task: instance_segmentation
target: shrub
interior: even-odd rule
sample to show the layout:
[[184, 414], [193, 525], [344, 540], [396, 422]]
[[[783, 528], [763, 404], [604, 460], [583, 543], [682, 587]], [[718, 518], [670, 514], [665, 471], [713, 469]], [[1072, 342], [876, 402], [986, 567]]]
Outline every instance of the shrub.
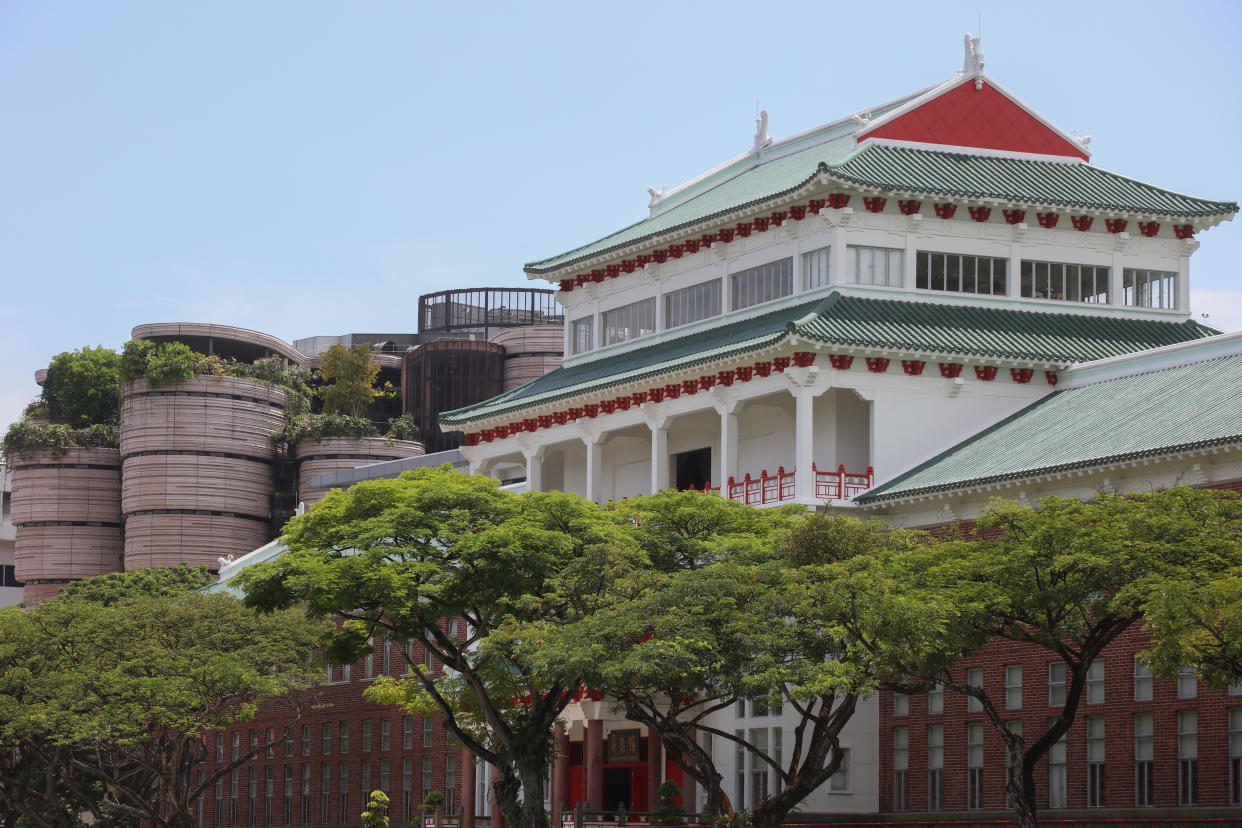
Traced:
[[412, 414], [404, 414], [398, 417], [389, 419], [386, 436], [389, 443], [395, 440], [417, 440], [420, 434], [420, 430]]
[[329, 413], [341, 413], [360, 418], [364, 414], [377, 393], [374, 384], [380, 369], [379, 365], [367, 344], [360, 344], [348, 349], [338, 344], [330, 347], [320, 357], [321, 366], [320, 373], [328, 385], [320, 391], [324, 401], [324, 410]]
[[284, 429], [274, 434], [273, 439], [293, 445], [332, 437], [361, 438], [379, 436], [379, 431], [371, 421], [365, 418], [348, 416], [341, 414], [309, 414], [300, 416], [290, 417]]
[[97, 424], [78, 429], [65, 424], [36, 425], [23, 420], [13, 423], [5, 434], [2, 446], [4, 455], [7, 461], [41, 450], [49, 451], [55, 457], [63, 456], [70, 448], [115, 448], [119, 443], [119, 428], [111, 424]]

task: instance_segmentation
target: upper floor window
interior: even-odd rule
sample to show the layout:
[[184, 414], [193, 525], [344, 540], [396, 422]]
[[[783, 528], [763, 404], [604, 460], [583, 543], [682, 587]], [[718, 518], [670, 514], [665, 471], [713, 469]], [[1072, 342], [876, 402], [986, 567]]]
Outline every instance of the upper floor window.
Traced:
[[[847, 249], [846, 257], [847, 265], [847, 279], [850, 283], [902, 287], [904, 280], [904, 250], [887, 248], [849, 245]], [[947, 254], [928, 254], [935, 256], [942, 256]]]
[[787, 258], [733, 274], [731, 278], [731, 309], [736, 310], [777, 299], [789, 295], [793, 292], [792, 274], [792, 258]]
[[1165, 309], [1176, 309], [1176, 273], [1159, 271], [1131, 269], [1123, 269], [1123, 286], [1124, 304], [1128, 306]]
[[673, 328], [721, 314], [721, 280], [714, 280], [671, 292], [665, 295], [665, 305], [664, 328]]
[[1007, 259], [920, 251], [917, 255], [916, 284], [918, 289], [991, 295], [1005, 295], [1007, 291]]
[[607, 311], [602, 314], [603, 339], [601, 344], [605, 346], [628, 341], [655, 332], [655, 301], [654, 297]]
[[575, 320], [571, 323], [571, 354], [579, 354], [592, 350], [594, 346], [593, 339], [594, 318], [589, 316], [584, 318]]
[[803, 289], [808, 290], [825, 286], [829, 284], [830, 265], [830, 247], [824, 247], [803, 254], [802, 258], [803, 276]]
[[1031, 261], [1021, 262], [1021, 293], [1022, 297], [1100, 304], [1107, 304], [1109, 300], [1109, 284], [1110, 268], [1084, 265]]

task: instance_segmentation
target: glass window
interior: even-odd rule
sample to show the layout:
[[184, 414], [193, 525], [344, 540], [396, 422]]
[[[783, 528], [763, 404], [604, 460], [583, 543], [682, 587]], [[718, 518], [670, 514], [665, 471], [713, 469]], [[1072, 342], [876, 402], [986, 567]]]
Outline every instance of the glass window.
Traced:
[[1152, 713], [1136, 713], [1134, 717], [1134, 733], [1135, 743], [1134, 750], [1136, 787], [1135, 788], [1135, 806], [1150, 807], [1154, 805], [1154, 718]]
[[340, 753], [348, 753], [350, 748], [349, 742], [350, 738], [350, 724], [347, 722], [341, 722], [339, 727], [340, 743]]
[[329, 722], [322, 725], [322, 752], [325, 756], [331, 754], [332, 730], [332, 726]]
[[937, 685], [928, 691], [927, 696], [927, 712], [930, 714], [939, 714], [943, 713], [943, 687]]
[[304, 725], [302, 729], [302, 756], [310, 756], [311, 754], [312, 729], [310, 725]]
[[1153, 677], [1148, 667], [1136, 657], [1134, 663], [1134, 699], [1137, 701], [1150, 701], [1153, 697]]
[[1184, 668], [1178, 671], [1177, 680], [1177, 692], [1178, 698], [1194, 698], [1197, 694], [1197, 674], [1194, 668]]
[[851, 750], [843, 747], [841, 763], [835, 773], [829, 778], [829, 791], [833, 793], [847, 793], [851, 791], [850, 780], [850, 766]]
[[[1048, 755], [1049, 771], [1049, 808], [1058, 809], [1065, 808], [1067, 804], [1067, 768], [1066, 733], [1062, 735], [1051, 747]], [[1050, 727], [1055, 720], [1049, 720]]]
[[391, 794], [390, 779], [390, 761], [387, 757], [380, 760], [380, 790], [382, 790], [387, 794]]
[[848, 283], [902, 287], [904, 279], [904, 250], [887, 248], [849, 245], [846, 254]]
[[1066, 698], [1066, 666], [1064, 662], [1051, 662], [1049, 666], [1049, 706], [1064, 706]]
[[445, 756], [445, 809], [447, 813], [455, 813], [456, 803], [456, 757], [452, 755]]
[[[983, 685], [983, 668], [971, 668], [967, 670], [967, 683], [969, 687], [982, 689]], [[967, 708], [968, 712], [979, 712], [983, 710], [983, 705], [981, 700], [973, 696], [967, 696]]]
[[412, 717], [407, 715], [403, 717], [403, 748], [409, 750], [413, 748], [413, 722]]
[[1128, 306], [1167, 309], [1176, 309], [1176, 286], [1177, 274], [1172, 272], [1132, 269], [1123, 269], [1123, 286], [1124, 304]]
[[[768, 794], [769, 766], [756, 754], [750, 754], [751, 800], [753, 807], [764, 800]], [[768, 746], [768, 728], [752, 728], [749, 733], [749, 740], [759, 753], [766, 753]]]
[[632, 340], [655, 332], [655, 297], [604, 312], [602, 316], [603, 336], [602, 345], [607, 346]]
[[1088, 807], [1102, 807], [1106, 806], [1105, 793], [1105, 721], [1104, 716], [1088, 716], [1086, 720], [1086, 753], [1088, 777]]
[[349, 812], [349, 776], [348, 765], [342, 761], [340, 766], [339, 781], [338, 789], [339, 793], [339, 799], [340, 817], [341, 821], [345, 821]]
[[1110, 268], [1074, 264], [1028, 261], [1021, 262], [1021, 293], [1023, 297], [1098, 304], [1107, 304], [1109, 300], [1109, 282]]
[[894, 811], [905, 811], [908, 807], [907, 793], [908, 789], [909, 754], [909, 729], [905, 727], [893, 728], [893, 766], [894, 770], [893, 807]]
[[1005, 689], [1006, 709], [1022, 709], [1022, 692], [1023, 670], [1022, 665], [1006, 665], [1006, 682]]
[[423, 747], [433, 747], [434, 729], [434, 721], [430, 718], [423, 718]]
[[734, 732], [737, 739], [735, 743], [735, 790], [734, 803], [736, 810], [746, 809], [746, 761], [747, 751], [743, 744], [745, 737], [745, 730], [739, 729]]
[[370, 720], [364, 720], [362, 724], [362, 752], [371, 752], [372, 730], [372, 725]]
[[1242, 708], [1230, 708], [1228, 712], [1229, 720], [1229, 753], [1230, 793], [1230, 805], [1242, 805]]
[[916, 263], [916, 285], [919, 289], [950, 292], [996, 295], [1006, 295], [1007, 259], [1002, 259], [946, 253], [918, 251]]
[[391, 742], [391, 723], [389, 719], [385, 718], [380, 720], [380, 732], [381, 730], [380, 747], [381, 752], [390, 750]]
[[928, 805], [928, 810], [935, 811], [943, 810], [943, 769], [944, 765], [943, 744], [943, 725], [930, 725], [927, 730]]
[[803, 289], [808, 290], [828, 285], [830, 277], [830, 247], [825, 247], [803, 254], [802, 260], [803, 268]]
[[733, 274], [731, 278], [731, 309], [736, 310], [771, 301], [793, 293], [792, 274], [792, 258], [787, 258]]
[[721, 282], [718, 278], [701, 284], [670, 292], [665, 295], [665, 306], [664, 326], [667, 330], [721, 314]]
[[1198, 805], [1197, 741], [1197, 710], [1184, 710], [1178, 712], [1179, 800], [1180, 805]]
[[984, 726], [981, 722], [967, 723], [967, 808], [973, 810], [983, 809]]
[[1093, 660], [1088, 669], [1086, 680], [1086, 704], [1103, 704], [1105, 700], [1105, 666], [1102, 660]]
[[893, 693], [893, 716], [906, 716], [909, 712], [909, 695], [902, 693]]
[[575, 320], [571, 324], [571, 354], [580, 354], [594, 349], [593, 338], [594, 316], [589, 316]]

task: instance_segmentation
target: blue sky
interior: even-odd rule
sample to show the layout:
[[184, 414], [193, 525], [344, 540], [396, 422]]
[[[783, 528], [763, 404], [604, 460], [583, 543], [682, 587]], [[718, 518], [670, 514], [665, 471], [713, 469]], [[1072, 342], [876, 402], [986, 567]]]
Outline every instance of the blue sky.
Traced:
[[[976, 30], [980, 10], [987, 72], [1059, 126], [1093, 136], [1094, 164], [1164, 186], [1210, 198], [1242, 200], [1242, 166], [1239, 162], [1242, 6], [1231, 2], [993, 3], [988, 2], [503, 4], [261, 2], [196, 4], [6, 0], [0, 14], [0, 308], [0, 425], [14, 419], [37, 390], [31, 375], [59, 351], [95, 344], [120, 346], [136, 323], [209, 320], [267, 331], [286, 339], [359, 330], [416, 330], [416, 296], [451, 286], [527, 284], [520, 266], [597, 238], [646, 215], [647, 186], [675, 185], [750, 147], [757, 104], [769, 110], [772, 135], [783, 137], [945, 79], [962, 65], [962, 33]], [[1193, 265], [1194, 312], [1225, 328], [1242, 329], [1242, 229], [1234, 221], [1203, 235]]]

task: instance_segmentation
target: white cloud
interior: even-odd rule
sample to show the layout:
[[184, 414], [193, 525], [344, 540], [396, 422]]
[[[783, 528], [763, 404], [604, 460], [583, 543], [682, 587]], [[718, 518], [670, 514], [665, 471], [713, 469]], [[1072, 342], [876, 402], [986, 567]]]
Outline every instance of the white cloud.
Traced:
[[1192, 316], [1195, 320], [1227, 332], [1242, 330], [1242, 291], [1215, 289], [1192, 289], [1190, 299]]

